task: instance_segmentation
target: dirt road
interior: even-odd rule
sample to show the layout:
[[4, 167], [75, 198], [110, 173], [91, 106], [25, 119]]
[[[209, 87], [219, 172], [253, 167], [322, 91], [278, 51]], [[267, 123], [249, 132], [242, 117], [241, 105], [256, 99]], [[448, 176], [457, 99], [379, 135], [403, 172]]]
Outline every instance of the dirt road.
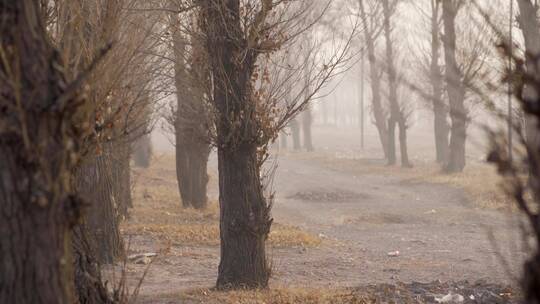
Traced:
[[[521, 263], [525, 256], [521, 250], [521, 240], [515, 217], [495, 211], [479, 209], [469, 202], [462, 191], [446, 185], [412, 181], [400, 175], [391, 175], [365, 169], [360, 172], [340, 166], [333, 166], [302, 153], [280, 155], [273, 185], [276, 195], [273, 213], [276, 222], [297, 226], [323, 238], [323, 243], [317, 247], [268, 248], [274, 272], [271, 282], [272, 287], [345, 287], [379, 283], [478, 280], [483, 279], [491, 283], [511, 284], [517, 282]], [[219, 245], [190, 245], [172, 241], [171, 251], [153, 264], [144, 282], [141, 294], [141, 303], [177, 303], [168, 300], [160, 302], [156, 299], [178, 299], [178, 293], [195, 288], [208, 288], [214, 286], [219, 260]], [[176, 193], [174, 166], [172, 162], [164, 168], [153, 184], [144, 185]], [[160, 246], [159, 241], [145, 235], [134, 235], [132, 239], [131, 252], [153, 252]], [[355, 147], [340, 144], [352, 141], [319, 131], [332, 155]], [[129, 265], [130, 281], [137, 281], [146, 265]], [[217, 184], [214, 177], [209, 186], [209, 194], [213, 199], [217, 199]], [[216, 161], [213, 155], [209, 167], [211, 175], [216, 176]], [[383, 162], [374, 160], [371, 164], [374, 168], [384, 166]], [[323, 143], [315, 141], [319, 149], [325, 149]], [[181, 206], [173, 199], [173, 208]], [[398, 256], [388, 256], [391, 251]], [[340, 159], [331, 159], [338, 164]], [[496, 241], [491, 240], [490, 233]]]
[[[337, 246], [326, 246], [291, 257], [276, 257], [279, 266], [286, 263], [285, 267], [279, 268], [275, 281], [296, 284], [309, 284], [313, 281], [331, 285], [352, 286], [360, 284], [397, 281], [468, 280], [486, 279], [493, 282], [508, 282], [512, 280], [501, 263], [501, 258], [507, 260], [512, 274], [517, 276], [523, 255], [519, 249], [519, 235], [515, 220], [499, 212], [476, 209], [465, 197], [462, 191], [447, 186], [402, 180], [398, 177], [370, 174], [356, 175], [351, 172], [341, 172], [308, 160], [292, 160], [283, 156], [279, 161], [275, 184], [277, 198], [273, 216], [282, 222], [294, 224], [335, 242]], [[399, 256], [389, 256], [388, 252], [398, 252]], [[300, 277], [299, 269], [307, 273]], [[491, 242], [490, 233], [497, 241]]]

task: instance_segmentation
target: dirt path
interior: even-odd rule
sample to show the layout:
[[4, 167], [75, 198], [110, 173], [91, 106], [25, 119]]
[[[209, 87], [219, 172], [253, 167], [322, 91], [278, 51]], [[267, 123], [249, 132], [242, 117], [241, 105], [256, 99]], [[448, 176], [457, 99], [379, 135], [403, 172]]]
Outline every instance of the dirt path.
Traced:
[[[502, 255], [507, 260], [514, 275], [519, 274], [519, 266], [524, 256], [519, 250], [519, 233], [514, 221], [507, 216], [495, 211], [479, 210], [469, 203], [462, 192], [449, 186], [410, 181], [399, 177], [367, 172], [361, 174], [335, 169], [314, 159], [303, 159], [293, 156], [279, 156], [279, 166], [275, 176], [274, 187], [277, 195], [273, 211], [275, 222], [297, 226], [323, 238], [323, 244], [317, 247], [268, 248], [274, 271], [271, 283], [272, 287], [353, 287], [367, 284], [405, 282], [455, 281], [484, 279], [489, 282], [508, 284], [515, 281], [505, 271], [498, 256]], [[215, 245], [190, 245], [172, 241], [169, 253], [157, 260], [151, 267], [141, 291], [140, 303], [176, 303], [179, 293], [194, 288], [208, 288], [214, 286], [219, 260], [219, 247]], [[131, 252], [153, 252], [162, 245], [158, 240], [141, 235], [131, 235]], [[160, 187], [175, 191], [174, 168], [171, 164], [150, 187]], [[140, 277], [146, 265], [129, 264], [128, 273], [133, 284]], [[210, 196], [217, 197], [215, 179], [210, 186]], [[490, 230], [497, 240], [498, 250], [489, 239]], [[399, 257], [390, 257], [387, 253], [399, 250]], [[216, 171], [215, 159], [210, 162], [210, 171]]]
[[[294, 257], [286, 269], [292, 269], [281, 277], [277, 276], [276, 281], [287, 281], [294, 277], [296, 285], [301, 282], [307, 284], [313, 279], [333, 285], [347, 286], [371, 283], [400, 281], [404, 282], [417, 281], [479, 279], [508, 283], [512, 280], [501, 266], [499, 253], [508, 260], [514, 274], [518, 273], [520, 262], [523, 256], [518, 249], [519, 233], [514, 221], [507, 216], [495, 211], [478, 210], [467, 201], [462, 191], [443, 185], [406, 181], [399, 178], [373, 174], [355, 175], [351, 173], [335, 171], [312, 161], [292, 160], [284, 156], [280, 159], [274, 187], [278, 195], [274, 210], [274, 217], [285, 223], [294, 223], [312, 232], [324, 235], [331, 240], [337, 240], [337, 246], [324, 246], [318, 250], [309, 251], [299, 258]], [[296, 269], [307, 264], [314, 272], [314, 276], [299, 279]], [[399, 251], [399, 257], [389, 257], [388, 252]], [[498, 241], [494, 244], [489, 238], [491, 232]]]

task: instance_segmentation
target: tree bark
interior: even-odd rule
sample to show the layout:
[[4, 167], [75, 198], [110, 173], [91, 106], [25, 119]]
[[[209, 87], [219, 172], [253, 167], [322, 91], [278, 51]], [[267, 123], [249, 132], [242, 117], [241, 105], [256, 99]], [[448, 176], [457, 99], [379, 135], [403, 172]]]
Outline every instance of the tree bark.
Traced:
[[462, 76], [456, 58], [456, 44], [455, 21], [458, 9], [456, 1], [443, 0], [443, 11], [444, 33], [443, 43], [445, 52], [445, 62], [446, 64], [445, 75], [450, 106], [451, 128], [451, 133], [449, 149], [450, 149], [449, 160], [445, 167], [445, 171], [449, 173], [460, 172], [464, 169], [466, 162], [465, 154], [466, 134], [468, 115], [467, 111], [464, 105], [465, 97], [465, 88], [462, 80]]
[[440, 52], [440, 31], [439, 20], [440, 2], [437, 0], [431, 0], [431, 7], [432, 11], [431, 18], [431, 51], [430, 80], [432, 88], [432, 98], [434, 118], [434, 132], [436, 152], [436, 161], [440, 164], [446, 164], [448, 160], [449, 150], [449, 126], [447, 121], [448, 111], [443, 99], [443, 79], [442, 70], [439, 64]]
[[111, 263], [124, 255], [124, 247], [123, 240], [120, 234], [119, 225], [119, 221], [120, 217], [117, 203], [119, 198], [115, 196], [114, 182], [112, 168], [112, 163], [109, 149], [106, 149], [101, 155], [93, 156], [88, 156], [86, 160], [81, 166], [77, 173], [76, 179], [77, 189], [79, 196], [84, 197], [91, 203], [85, 218], [85, 222], [88, 226], [89, 236], [92, 240], [91, 244], [96, 245], [92, 252], [95, 252], [97, 261], [102, 264]]
[[81, 304], [111, 304], [115, 303], [102, 280], [101, 275], [101, 269], [100, 264], [96, 261], [95, 244], [92, 244], [91, 232], [89, 230], [87, 225], [84, 222], [77, 225], [74, 229], [72, 241], [72, 250], [74, 270], [74, 281], [78, 302]]
[[[72, 266], [68, 248], [72, 229], [79, 217], [82, 203], [74, 196], [68, 181], [78, 155], [81, 134], [72, 118], [77, 110], [74, 105], [80, 102], [76, 94], [65, 96], [66, 84], [59, 55], [49, 43], [40, 15], [38, 1], [0, 1], [0, 46], [3, 58], [0, 64], [0, 90], [2, 97], [0, 118], [0, 303], [29, 304], [50, 303], [69, 304], [74, 302]], [[62, 97], [69, 97], [65, 102], [59, 102]]]
[[389, 141], [388, 128], [386, 120], [386, 114], [382, 104], [381, 93], [381, 86], [380, 73], [375, 53], [376, 30], [373, 25], [369, 23], [369, 18], [366, 13], [364, 6], [363, 0], [359, 0], [361, 17], [365, 29], [364, 32], [368, 57], [370, 65], [370, 80], [373, 112], [375, 120], [375, 125], [377, 128], [380, 142], [386, 159], [388, 160], [389, 156], [389, 150], [388, 145]]
[[266, 262], [265, 243], [270, 227], [265, 199], [262, 193], [255, 147], [246, 146], [234, 152], [222, 150], [218, 151], [220, 179], [220, 197], [221, 211], [220, 215], [221, 255], [217, 284], [218, 288], [242, 287], [267, 287], [269, 276], [269, 267]]

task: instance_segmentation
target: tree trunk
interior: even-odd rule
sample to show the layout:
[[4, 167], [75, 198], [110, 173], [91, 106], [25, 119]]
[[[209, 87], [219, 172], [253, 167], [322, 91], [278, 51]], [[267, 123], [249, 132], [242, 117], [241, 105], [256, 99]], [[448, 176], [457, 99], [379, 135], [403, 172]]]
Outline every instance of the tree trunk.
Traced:
[[[264, 288], [268, 286], [270, 270], [266, 260], [265, 244], [272, 222], [270, 218], [270, 206], [264, 197], [260, 174], [262, 162], [259, 158], [260, 141], [255, 112], [255, 101], [251, 100], [254, 95], [251, 81], [259, 52], [254, 49], [245, 49], [243, 44], [236, 40], [245, 35], [240, 23], [240, 2], [236, 0], [218, 2], [202, 1], [202, 12], [205, 17], [204, 30], [207, 38], [206, 47], [214, 77], [213, 102], [218, 113], [216, 122], [218, 155], [220, 206], [220, 231], [221, 257], [217, 282], [218, 289], [238, 288]], [[243, 59], [242, 65], [236, 63], [240, 55]], [[263, 6], [267, 8], [266, 0]]]
[[300, 129], [300, 125], [297, 118], [295, 118], [290, 122], [290, 126], [293, 142], [293, 149], [296, 151], [300, 151], [301, 149], [301, 140]]
[[369, 23], [369, 18], [366, 13], [364, 7], [363, 0], [359, 0], [362, 21], [365, 29], [364, 32], [366, 43], [368, 57], [370, 65], [370, 78], [373, 112], [380, 142], [386, 159], [388, 159], [388, 145], [389, 141], [388, 136], [388, 131], [386, 119], [386, 115], [381, 98], [381, 84], [379, 68], [379, 63], [376, 62], [375, 51], [375, 29]]
[[192, 180], [191, 185], [191, 205], [196, 209], [203, 209], [207, 207], [208, 200], [207, 193], [208, 175], [207, 170], [207, 166], [209, 154], [209, 149], [208, 145], [199, 143], [200, 145], [194, 144], [192, 151], [191, 149], [189, 175]]
[[218, 288], [242, 287], [255, 288], [267, 286], [270, 273], [270, 269], [266, 262], [265, 243], [270, 227], [265, 199], [262, 192], [255, 147], [245, 146], [233, 152], [218, 149], [220, 180], [220, 201], [221, 211], [220, 215], [221, 255], [217, 284]]
[[401, 159], [401, 163], [402, 167], [406, 168], [410, 168], [413, 166], [410, 161], [409, 158], [408, 154], [407, 135], [407, 131], [406, 133], [407, 128], [406, 124], [405, 119], [401, 118], [398, 124], [399, 128], [400, 153]]
[[182, 131], [177, 132], [176, 157], [176, 170], [178, 183], [183, 207], [188, 208], [192, 207], [198, 209], [203, 209], [207, 207], [207, 186], [208, 180], [207, 165], [210, 149], [208, 145], [197, 140], [187, 140], [181, 135]]
[[[52, 303], [69, 304], [74, 302], [72, 266], [69, 248], [71, 232], [80, 215], [81, 203], [74, 195], [68, 181], [78, 155], [81, 135], [76, 123], [72, 120], [77, 110], [75, 105], [82, 101], [75, 95], [65, 95], [66, 84], [58, 54], [49, 43], [40, 15], [38, 1], [21, 0], [17, 1], [1, 1], [0, 6], [0, 46], [3, 58], [0, 64], [0, 87], [3, 111], [0, 111], [0, 291], [0, 303], [27, 304]], [[69, 97], [63, 102], [59, 102], [64, 97]]]
[[312, 124], [313, 120], [311, 108], [309, 107], [303, 112], [302, 117], [302, 121], [303, 139], [303, 143], [304, 149], [308, 152], [313, 152], [314, 150], [312, 139]]
[[395, 134], [396, 124], [399, 129], [399, 135], [401, 158], [401, 165], [404, 167], [410, 167], [411, 165], [408, 158], [407, 143], [406, 144], [407, 137], [406, 133], [407, 129], [405, 118], [399, 106], [397, 90], [398, 90], [397, 77], [391, 32], [391, 16], [395, 8], [390, 8], [389, 0], [383, 0], [384, 28], [386, 47], [386, 59], [388, 80], [389, 92], [390, 116], [388, 126], [388, 151], [387, 156], [389, 165], [394, 165], [396, 161]]
[[205, 123], [206, 115], [204, 104], [204, 90], [201, 82], [207, 81], [209, 78], [203, 66], [205, 55], [200, 42], [194, 36], [191, 46], [199, 51], [192, 51], [200, 57], [195, 58], [192, 53], [190, 69], [186, 63], [186, 40], [181, 34], [179, 29], [175, 29], [173, 36], [175, 60], [175, 82], [177, 93], [177, 106], [175, 126], [176, 147], [176, 172], [183, 208], [193, 207], [197, 209], [207, 208], [207, 186], [208, 180], [207, 165], [210, 149], [208, 135], [209, 131]]
[[457, 13], [457, 2], [446, 0], [443, 3], [443, 18], [445, 35], [443, 41], [445, 53], [445, 61], [446, 65], [445, 74], [450, 106], [451, 127], [450, 148], [449, 160], [445, 168], [446, 173], [462, 172], [466, 164], [465, 153], [466, 134], [468, 115], [464, 105], [465, 95], [465, 88], [462, 82], [462, 78], [456, 58], [456, 44], [455, 21]]
[[175, 147], [176, 155], [176, 172], [179, 190], [182, 202], [182, 206], [185, 208], [191, 207], [191, 196], [192, 198], [191, 189], [191, 180], [186, 173], [189, 171], [189, 160], [187, 152], [187, 148], [183, 147], [183, 146], [179, 131], [176, 131], [176, 143]]
[[96, 156], [89, 156], [77, 173], [76, 179], [78, 194], [90, 201], [90, 207], [85, 217], [85, 221], [88, 226], [89, 232], [89, 236], [92, 240], [91, 244], [95, 244], [94, 252], [99, 263], [111, 263], [124, 255], [124, 247], [123, 240], [120, 234], [119, 225], [119, 215], [117, 203], [118, 198], [115, 195], [111, 158], [109, 148], [100, 155]]
[[391, 166], [396, 164], [396, 147], [395, 138], [396, 120], [391, 116], [388, 121], [387, 138], [388, 142], [387, 143], [387, 164]]
[[439, 64], [440, 52], [440, 38], [439, 34], [440, 30], [439, 21], [440, 2], [436, 0], [431, 0], [431, 6], [432, 10], [431, 19], [431, 52], [430, 79], [432, 87], [432, 98], [434, 118], [434, 129], [436, 153], [436, 161], [440, 164], [446, 164], [448, 160], [449, 150], [449, 128], [447, 120], [448, 112], [445, 104], [443, 100], [443, 77], [441, 68]]
[[74, 281], [77, 297], [80, 304], [110, 304], [115, 303], [112, 299], [101, 277], [101, 269], [99, 264], [96, 260], [95, 246], [92, 242], [91, 233], [86, 224], [80, 222], [74, 229], [72, 241], [72, 250], [74, 270]]
[[449, 152], [449, 138], [448, 140], [450, 130], [448, 125], [447, 118], [447, 112], [442, 102], [434, 101], [434, 130], [436, 150], [436, 161], [441, 164], [446, 164], [448, 160]]
[[[46, 207], [41, 207], [28, 195], [18, 195], [16, 188], [23, 185], [20, 180], [15, 179], [15, 174], [7, 174], [17, 166], [17, 160], [7, 154], [17, 155], [16, 151], [8, 152], [3, 142], [0, 148], [0, 157], [7, 163], [11, 164], [12, 168], [0, 164], [0, 172], [3, 176], [1, 188], [4, 193], [12, 193], [11, 198], [2, 195], [0, 202], [1, 209], [0, 216], [0, 231], [2, 235], [0, 239], [0, 296], [0, 303], [44, 303], [63, 303], [67, 304], [73, 302], [73, 291], [71, 277], [72, 265], [67, 254], [70, 234], [64, 208], [69, 206], [69, 201], [56, 201], [48, 200], [43, 202], [50, 205]], [[31, 176], [20, 169], [18, 176]], [[39, 189], [33, 189], [35, 194]]]
[[134, 146], [134, 152], [133, 157], [135, 166], [143, 168], [149, 168], [152, 154], [152, 147], [151, 138], [150, 134], [145, 134], [139, 138], [136, 142]]

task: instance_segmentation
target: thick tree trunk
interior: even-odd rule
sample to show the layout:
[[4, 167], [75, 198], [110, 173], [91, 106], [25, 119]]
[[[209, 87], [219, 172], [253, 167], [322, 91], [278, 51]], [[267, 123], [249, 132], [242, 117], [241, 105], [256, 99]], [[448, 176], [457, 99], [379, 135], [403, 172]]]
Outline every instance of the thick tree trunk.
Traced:
[[179, 131], [176, 131], [176, 144], [175, 148], [176, 154], [176, 172], [178, 185], [183, 207], [187, 208], [191, 207], [191, 196], [192, 198], [191, 189], [191, 180], [187, 173], [189, 170], [189, 159], [186, 147], [182, 147], [182, 142], [179, 136]]
[[365, 12], [363, 0], [359, 0], [362, 21], [365, 29], [364, 32], [368, 57], [370, 65], [370, 79], [372, 99], [372, 105], [375, 123], [385, 158], [388, 159], [388, 145], [389, 141], [388, 136], [388, 129], [386, 115], [382, 102], [381, 95], [381, 84], [379, 67], [379, 63], [376, 62], [375, 49], [375, 43], [376, 37], [374, 36], [376, 30], [369, 24], [369, 18]]
[[0, 1], [0, 46], [3, 58], [0, 63], [0, 87], [3, 109], [0, 113], [0, 303], [27, 304], [53, 303], [70, 304], [74, 302], [73, 271], [69, 249], [71, 230], [79, 218], [81, 205], [67, 182], [79, 152], [80, 134], [73, 119], [76, 109], [73, 105], [80, 102], [75, 95], [65, 95], [66, 82], [59, 67], [63, 66], [58, 55], [49, 43], [39, 11], [38, 0]]
[[175, 126], [176, 150], [176, 172], [183, 208], [193, 207], [197, 209], [207, 208], [207, 186], [208, 180], [207, 165], [210, 149], [208, 135], [208, 129], [205, 125], [206, 119], [206, 110], [204, 106], [204, 89], [201, 83], [208, 80], [207, 73], [200, 64], [205, 64], [201, 58], [205, 58], [203, 49], [196, 37], [192, 37], [192, 45], [199, 53], [197, 59], [191, 53], [191, 68], [186, 63], [186, 41], [177, 28], [173, 33], [174, 43], [175, 65], [175, 82], [177, 93], [177, 106]]
[[310, 107], [309, 107], [303, 112], [302, 116], [302, 120], [303, 142], [303, 146], [304, 148], [307, 152], [311, 152], [315, 150], [314, 149], [312, 139], [312, 127], [313, 121], [312, 112]]
[[217, 284], [218, 288], [226, 289], [232, 287], [242, 287], [253, 288], [266, 287], [270, 276], [270, 270], [266, 260], [265, 243], [270, 227], [266, 202], [262, 192], [256, 148], [252, 146], [244, 146], [233, 152], [222, 149], [218, 150], [220, 179], [220, 201], [221, 211], [220, 215], [221, 255]]
[[112, 299], [101, 277], [101, 269], [99, 264], [96, 260], [95, 245], [92, 244], [92, 239], [89, 235], [91, 234], [86, 224], [80, 223], [74, 228], [72, 240], [72, 250], [74, 270], [74, 281], [77, 298], [80, 304], [110, 304], [115, 303]]
[[436, 161], [440, 164], [446, 164], [448, 160], [449, 150], [449, 131], [450, 131], [447, 120], [448, 112], [445, 104], [443, 100], [443, 79], [442, 70], [439, 64], [440, 52], [440, 29], [439, 22], [440, 2], [436, 0], [431, 0], [431, 6], [432, 10], [431, 19], [431, 54], [430, 79], [432, 87], [432, 98], [434, 118], [434, 136], [436, 151]]
[[26, 175], [22, 169], [15, 175], [8, 174], [8, 170], [13, 170], [18, 161], [14, 159], [18, 152], [13, 151], [6, 153], [4, 137], [0, 148], [0, 157], [7, 163], [11, 164], [12, 168], [0, 165], [0, 174], [2, 174], [1, 188], [4, 193], [12, 193], [11, 197], [2, 196], [0, 200], [1, 211], [0, 216], [0, 274], [0, 303], [32, 304], [37, 303], [73, 303], [71, 274], [72, 265], [67, 254], [70, 232], [64, 208], [68, 206], [68, 201], [42, 201], [49, 206], [40, 207], [28, 196], [22, 200], [23, 196], [15, 195], [17, 187], [23, 186], [22, 181], [16, 179], [16, 175], [21, 176]]
[[[205, 18], [206, 49], [211, 63], [211, 69], [214, 76], [213, 101], [219, 116], [216, 122], [218, 155], [220, 204], [220, 222], [221, 256], [217, 284], [218, 289], [239, 288], [264, 288], [268, 286], [270, 270], [266, 260], [265, 244], [272, 222], [270, 218], [270, 206], [264, 197], [260, 174], [259, 143], [255, 107], [253, 88], [251, 82], [258, 54], [257, 50], [251, 49], [246, 50], [243, 45], [236, 40], [244, 36], [240, 21], [240, 1], [231, 0], [222, 2], [204, 1], [201, 9]], [[238, 66], [237, 58], [242, 55], [243, 63]], [[270, 4], [265, 0], [264, 9]], [[230, 14], [222, 14], [225, 10]]]
[[190, 139], [185, 137], [182, 131], [177, 131], [176, 154], [176, 166], [177, 178], [182, 201], [183, 207], [187, 208], [192, 207], [198, 209], [204, 209], [207, 205], [207, 186], [208, 180], [207, 165], [210, 149], [209, 145], [197, 139]]
[[445, 171], [450, 173], [463, 171], [466, 163], [465, 154], [466, 134], [468, 115], [464, 105], [465, 97], [465, 88], [462, 82], [462, 78], [456, 58], [456, 44], [455, 21], [457, 13], [457, 2], [446, 0], [443, 3], [443, 18], [445, 35], [443, 41], [445, 53], [445, 61], [446, 65], [445, 74], [450, 106], [451, 128], [450, 147], [450, 152], [448, 162], [445, 167]]
[[89, 209], [85, 217], [85, 221], [88, 226], [89, 236], [92, 240], [91, 244], [96, 245], [93, 250], [96, 254], [96, 258], [99, 263], [111, 263], [124, 255], [124, 244], [120, 234], [119, 225], [120, 216], [118, 210], [117, 197], [115, 197], [114, 184], [110, 151], [105, 151], [102, 155], [96, 156], [89, 156], [77, 173], [76, 182], [79, 195], [87, 199], [90, 203]]

